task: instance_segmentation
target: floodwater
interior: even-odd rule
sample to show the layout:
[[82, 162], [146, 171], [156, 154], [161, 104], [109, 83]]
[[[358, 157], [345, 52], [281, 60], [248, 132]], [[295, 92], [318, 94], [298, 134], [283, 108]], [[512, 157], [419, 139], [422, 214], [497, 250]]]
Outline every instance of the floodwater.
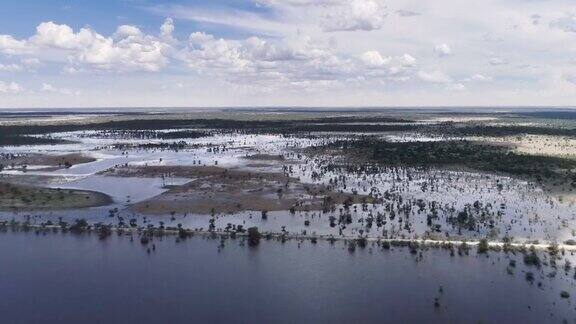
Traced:
[[[440, 214], [441, 231], [452, 236], [462, 236], [475, 240], [489, 236], [497, 238], [512, 237], [518, 241], [540, 240], [562, 242], [574, 238], [573, 225], [576, 221], [574, 205], [550, 196], [526, 182], [498, 175], [440, 170], [421, 170], [405, 169], [374, 174], [356, 174], [343, 171], [327, 171], [322, 168], [334, 160], [328, 156], [309, 157], [299, 153], [303, 149], [330, 139], [295, 138], [273, 135], [220, 134], [209, 137], [185, 140], [189, 144], [198, 146], [180, 150], [140, 149], [113, 149], [109, 146], [117, 142], [133, 143], [172, 143], [156, 139], [121, 139], [91, 131], [53, 134], [54, 137], [78, 141], [80, 143], [48, 146], [29, 146], [1, 148], [0, 152], [62, 154], [82, 151], [98, 161], [76, 165], [68, 169], [53, 171], [31, 170], [25, 173], [13, 170], [4, 170], [0, 174], [17, 174], [23, 177], [34, 176], [46, 176], [50, 178], [48, 186], [99, 191], [109, 195], [113, 200], [112, 205], [86, 209], [25, 213], [0, 212], [0, 220], [33, 216], [36, 223], [49, 220], [53, 222], [60, 217], [69, 222], [81, 217], [93, 222], [116, 224], [118, 219], [109, 218], [108, 210], [118, 208], [120, 216], [126, 219], [136, 219], [141, 226], [163, 222], [171, 227], [180, 224], [188, 228], [207, 228], [211, 216], [192, 213], [144, 217], [126, 209], [128, 205], [151, 198], [165, 191], [164, 185], [177, 185], [194, 179], [170, 178], [117, 178], [100, 176], [96, 173], [117, 165], [217, 165], [222, 167], [252, 170], [263, 172], [282, 172], [283, 163], [291, 166], [291, 175], [303, 182], [328, 184], [342, 176], [348, 180], [334, 185], [336, 190], [366, 194], [373, 193], [381, 197], [388, 192], [396, 196], [393, 202], [422, 200], [428, 204], [423, 211], [412, 211], [409, 217], [396, 217], [381, 228], [366, 228], [363, 220], [374, 215], [388, 213], [385, 205], [369, 206], [366, 212], [359, 205], [351, 211], [352, 223], [345, 228], [329, 226], [329, 215], [301, 212], [292, 215], [287, 211], [271, 212], [267, 221], [262, 221], [258, 212], [243, 212], [232, 215], [217, 215], [215, 225], [222, 230], [229, 223], [236, 225], [256, 226], [265, 231], [280, 232], [283, 228], [292, 233], [315, 233], [319, 234], [357, 236], [360, 231], [372, 237], [388, 236], [401, 237], [421, 236], [430, 229], [425, 220], [430, 211], [429, 204], [433, 202], [445, 208]], [[467, 205], [472, 205], [477, 201], [482, 202], [495, 216], [492, 226], [463, 232], [446, 223], [445, 219], [449, 216], [448, 209], [460, 210]], [[267, 167], [255, 167], [244, 157], [254, 154], [282, 154], [287, 159], [283, 162], [266, 161]], [[221, 149], [211, 151], [208, 147], [216, 147]], [[497, 184], [502, 184], [501, 190], [496, 190]], [[403, 225], [407, 223], [411, 224], [408, 230]], [[405, 136], [403, 140], [415, 140]], [[337, 211], [333, 216], [340, 217]]]
[[[156, 248], [148, 254], [138, 239], [114, 235], [103, 242], [94, 235], [15, 233], [0, 233], [0, 290], [1, 294], [0, 311], [3, 323], [63, 322], [106, 323], [225, 323], [302, 323], [377, 323], [388, 322], [405, 323], [428, 322], [447, 323], [536, 323], [574, 321], [576, 317], [573, 299], [576, 295], [573, 270], [566, 276], [561, 269], [553, 278], [549, 276], [550, 269], [526, 269], [519, 256], [490, 252], [489, 257], [475, 255], [450, 257], [447, 251], [437, 249], [423, 250], [421, 258], [402, 247], [384, 251], [375, 246], [350, 253], [342, 242], [328, 243], [262, 241], [258, 247], [252, 248], [241, 244], [241, 239], [227, 240], [220, 252], [218, 240], [196, 237], [177, 243], [173, 236], [154, 240]], [[525, 271], [534, 271], [536, 280], [531, 284], [525, 280]], [[506, 273], [510, 258], [518, 262], [512, 274]], [[561, 290], [569, 291], [571, 298], [560, 298]], [[438, 308], [433, 304], [438, 297]]]

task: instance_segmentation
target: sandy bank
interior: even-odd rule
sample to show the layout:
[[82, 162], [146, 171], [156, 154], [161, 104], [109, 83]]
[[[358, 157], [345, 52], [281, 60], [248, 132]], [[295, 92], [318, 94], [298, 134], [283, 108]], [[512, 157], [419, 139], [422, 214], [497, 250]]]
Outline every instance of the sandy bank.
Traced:
[[43, 154], [32, 153], [28, 154], [20, 154], [16, 155], [10, 154], [0, 154], [0, 166], [5, 169], [24, 170], [32, 167], [39, 166], [34, 170], [50, 171], [70, 167], [74, 165], [92, 162], [96, 161], [96, 159], [79, 153], [74, 153], [59, 155]]

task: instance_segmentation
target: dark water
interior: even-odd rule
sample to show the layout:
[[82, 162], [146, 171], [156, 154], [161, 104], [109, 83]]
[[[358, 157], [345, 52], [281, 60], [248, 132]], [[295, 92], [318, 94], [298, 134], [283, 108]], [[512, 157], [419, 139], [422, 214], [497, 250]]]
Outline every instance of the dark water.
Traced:
[[[95, 235], [76, 236], [71, 234], [0, 233], [0, 321], [4, 323], [29, 323], [33, 322], [132, 323], [160, 322], [165, 323], [221, 323], [225, 322], [254, 323], [284, 322], [289, 323], [379, 323], [454, 322], [536, 323], [574, 321], [575, 313], [572, 300], [576, 295], [572, 276], [559, 271], [555, 278], [548, 278], [534, 269], [537, 280], [533, 285], [526, 281], [521, 256], [512, 256], [518, 263], [512, 276], [505, 272], [509, 261], [503, 253], [492, 252], [490, 257], [452, 257], [444, 250], [426, 250], [420, 262], [403, 247], [384, 252], [375, 247], [349, 253], [341, 242], [331, 247], [327, 241], [314, 245], [306, 241], [299, 249], [297, 241], [282, 243], [265, 241], [256, 249], [241, 246], [239, 240], [227, 242], [222, 251], [218, 252], [218, 241], [197, 237], [177, 244], [172, 236], [156, 242], [156, 250], [148, 254], [138, 240], [115, 236], [100, 242]], [[560, 298], [560, 290], [570, 291], [570, 299]], [[440, 308], [434, 307], [434, 298], [439, 298]], [[540, 280], [542, 288], [536, 286]]]

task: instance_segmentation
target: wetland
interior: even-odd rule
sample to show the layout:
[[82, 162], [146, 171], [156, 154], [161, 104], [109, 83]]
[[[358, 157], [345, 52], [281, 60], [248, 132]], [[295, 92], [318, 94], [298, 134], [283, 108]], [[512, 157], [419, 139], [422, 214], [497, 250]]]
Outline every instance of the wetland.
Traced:
[[[576, 141], [576, 116], [567, 108], [556, 112], [519, 109], [351, 109], [347, 110], [261, 109], [227, 110], [223, 109], [95, 114], [87, 118], [76, 118], [73, 110], [53, 121], [15, 114], [0, 118], [0, 236], [4, 274], [0, 280], [0, 289], [10, 301], [0, 306], [10, 322], [33, 322], [40, 318], [95, 322], [102, 320], [101, 307], [109, 314], [123, 314], [129, 323], [165, 319], [175, 322], [198, 321], [275, 322], [313, 321], [328, 322], [380, 322], [384, 319], [394, 322], [571, 322], [576, 321], [574, 252], [576, 248]], [[96, 291], [106, 291], [107, 299], [98, 301]], [[33, 267], [37, 262], [48, 265], [43, 268]]]

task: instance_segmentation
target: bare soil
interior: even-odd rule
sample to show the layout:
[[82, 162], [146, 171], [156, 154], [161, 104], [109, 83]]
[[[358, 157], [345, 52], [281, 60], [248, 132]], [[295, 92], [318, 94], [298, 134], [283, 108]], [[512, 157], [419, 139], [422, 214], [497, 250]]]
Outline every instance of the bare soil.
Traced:
[[45, 166], [39, 170], [47, 171], [51, 171], [73, 166], [73, 165], [87, 163], [95, 161], [97, 159], [78, 153], [74, 153], [62, 155], [38, 154], [30, 154], [19, 155], [5, 154], [0, 155], [0, 164], [5, 168], [9, 168], [19, 170], [23, 170], [30, 166]]
[[331, 190], [325, 186], [304, 184], [295, 179], [280, 173], [250, 172], [242, 170], [228, 169], [212, 166], [130, 166], [106, 170], [104, 174], [110, 176], [134, 176], [155, 177], [168, 176], [189, 178], [193, 180], [181, 186], [171, 186], [167, 192], [145, 201], [134, 204], [129, 209], [142, 214], [164, 215], [177, 213], [206, 214], [231, 214], [243, 211], [309, 211], [332, 210], [343, 204], [372, 203], [373, 199], [369, 196], [338, 192]]

